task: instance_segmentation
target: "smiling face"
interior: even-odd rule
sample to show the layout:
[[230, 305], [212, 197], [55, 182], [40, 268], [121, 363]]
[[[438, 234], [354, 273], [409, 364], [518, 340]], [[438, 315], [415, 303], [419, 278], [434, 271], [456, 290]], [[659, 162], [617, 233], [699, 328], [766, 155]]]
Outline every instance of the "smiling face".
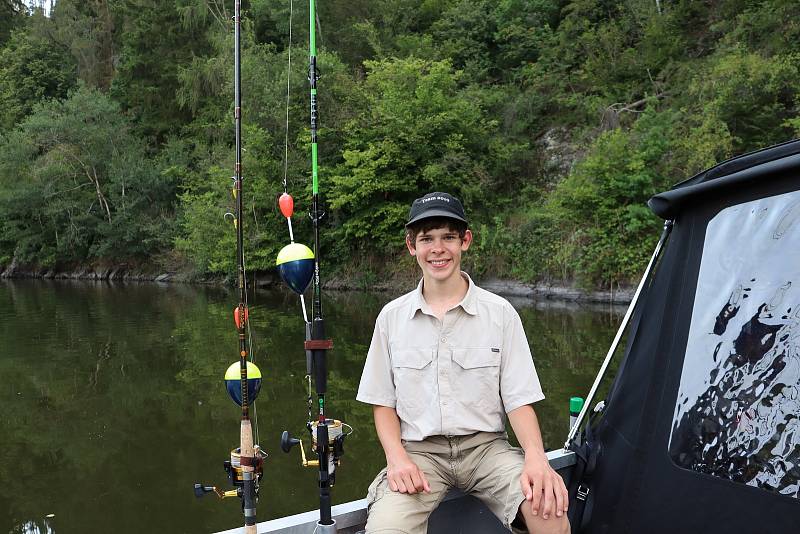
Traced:
[[454, 278], [460, 279], [461, 254], [469, 248], [472, 238], [471, 230], [465, 230], [463, 238], [458, 231], [446, 226], [418, 232], [414, 237], [412, 241], [410, 236], [405, 239], [410, 255], [415, 256], [422, 270], [424, 279], [433, 282], [444, 282]]

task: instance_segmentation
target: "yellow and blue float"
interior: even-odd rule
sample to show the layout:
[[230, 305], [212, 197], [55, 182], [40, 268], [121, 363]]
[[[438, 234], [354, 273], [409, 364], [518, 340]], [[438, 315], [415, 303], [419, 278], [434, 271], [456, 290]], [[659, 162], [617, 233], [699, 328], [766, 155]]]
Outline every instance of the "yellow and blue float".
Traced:
[[306, 289], [312, 278], [314, 270], [314, 254], [312, 250], [305, 245], [298, 243], [291, 243], [283, 248], [279, 253], [276, 260], [276, 265], [282, 279], [292, 290], [298, 294], [302, 294]]
[[[232, 399], [240, 406], [242, 405], [241, 382], [241, 364], [237, 361], [230, 365], [225, 374], [225, 382], [228, 393]], [[256, 399], [260, 391], [262, 383], [262, 377], [260, 369], [252, 362], [247, 361], [247, 372], [248, 402], [251, 403]]]

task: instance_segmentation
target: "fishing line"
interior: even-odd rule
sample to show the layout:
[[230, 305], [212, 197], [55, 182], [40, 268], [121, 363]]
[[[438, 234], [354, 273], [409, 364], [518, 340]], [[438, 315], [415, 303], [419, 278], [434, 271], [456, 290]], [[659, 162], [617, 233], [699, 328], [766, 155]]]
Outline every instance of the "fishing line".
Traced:
[[[285, 146], [284, 163], [284, 174], [283, 181], [284, 193], [288, 193], [288, 143], [290, 124], [290, 91], [291, 69], [291, 64], [293, 17], [293, 0], [289, 0], [289, 5], [290, 9], [289, 16], [289, 24], [288, 45], [287, 49], [288, 57], [287, 73], [286, 106]], [[303, 295], [301, 293], [300, 300], [303, 317], [305, 322], [308, 323], [308, 319], [306, 307]], [[286, 217], [291, 244], [294, 243], [294, 237], [291, 217]]]
[[[250, 406], [253, 412], [253, 417], [251, 418], [254, 428], [255, 442], [259, 444], [260, 440], [257, 407], [257, 401], [253, 400]], [[255, 364], [256, 363], [255, 350], [252, 340], [252, 330], [250, 321], [246, 321], [246, 326], [248, 335], [249, 357], [249, 361]], [[247, 277], [246, 258], [243, 254], [243, 267], [245, 291], [245, 306], [249, 309], [249, 292], [247, 282]]]
[[[289, 18], [288, 53], [287, 80], [286, 103], [286, 117], [285, 140], [284, 171], [283, 183], [284, 193], [288, 192], [287, 180], [288, 174], [288, 144], [290, 117], [290, 89], [291, 67], [292, 34], [293, 0], [290, 0], [289, 5], [290, 9]], [[291, 241], [294, 241], [292, 233], [291, 222], [289, 219], [289, 232], [291, 237]]]

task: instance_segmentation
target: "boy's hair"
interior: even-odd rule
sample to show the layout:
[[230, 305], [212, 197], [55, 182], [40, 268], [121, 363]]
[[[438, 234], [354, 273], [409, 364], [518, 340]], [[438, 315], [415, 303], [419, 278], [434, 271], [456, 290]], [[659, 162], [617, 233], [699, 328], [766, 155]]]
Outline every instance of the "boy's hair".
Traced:
[[462, 240], [465, 236], [468, 226], [465, 222], [446, 217], [432, 217], [423, 219], [406, 227], [406, 236], [412, 245], [415, 245], [417, 235], [437, 229], [446, 228], [450, 231], [457, 232]]

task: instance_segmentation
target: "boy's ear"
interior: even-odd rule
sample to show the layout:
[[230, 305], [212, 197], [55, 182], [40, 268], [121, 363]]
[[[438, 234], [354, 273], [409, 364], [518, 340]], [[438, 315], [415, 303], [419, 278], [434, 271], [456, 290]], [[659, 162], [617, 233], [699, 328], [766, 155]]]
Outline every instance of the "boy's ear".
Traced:
[[472, 230], [467, 229], [465, 232], [463, 239], [462, 237], [461, 249], [462, 251], [466, 251], [469, 247], [471, 244], [473, 240], [473, 235], [471, 231]]
[[406, 236], [406, 239], [405, 239], [408, 250], [410, 254], [410, 255], [415, 256], [415, 246], [412, 242], [409, 236]]

